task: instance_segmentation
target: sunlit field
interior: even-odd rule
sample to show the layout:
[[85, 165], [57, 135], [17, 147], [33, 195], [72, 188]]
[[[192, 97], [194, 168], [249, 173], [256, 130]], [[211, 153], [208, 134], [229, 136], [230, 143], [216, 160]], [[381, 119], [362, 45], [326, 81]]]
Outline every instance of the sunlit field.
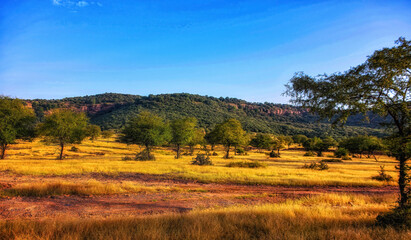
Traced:
[[[222, 146], [216, 147], [217, 156], [211, 156], [212, 166], [199, 166], [190, 164], [197, 153], [204, 153], [200, 146], [196, 148], [194, 156], [184, 154], [181, 159], [175, 159], [175, 152], [170, 148], [162, 147], [155, 150], [156, 161], [123, 160], [133, 159], [136, 153], [142, 150], [139, 146], [120, 143], [114, 137], [109, 139], [86, 140], [82, 144], [67, 146], [64, 160], [56, 160], [59, 152], [58, 146], [47, 144], [38, 139], [32, 142], [20, 142], [9, 149], [5, 160], [0, 161], [1, 183], [3, 187], [0, 192], [0, 239], [411, 239], [411, 231], [375, 226], [376, 216], [393, 208], [397, 201], [396, 182], [381, 182], [372, 179], [383, 164], [388, 173], [396, 179], [395, 159], [377, 154], [377, 159], [364, 157], [340, 162], [327, 162], [329, 170], [316, 170], [303, 168], [304, 164], [334, 158], [331, 151], [324, 153], [324, 157], [305, 157], [302, 148], [296, 145], [281, 151], [281, 158], [269, 158], [268, 153], [254, 149], [241, 156], [232, 154], [232, 159], [223, 159], [224, 151]], [[227, 167], [229, 162], [255, 162], [262, 163], [260, 168]]]
[[[125, 144], [116, 142], [114, 137], [110, 139], [100, 139], [93, 142], [87, 141], [80, 145], [76, 145], [78, 152], [70, 151], [71, 146], [67, 147], [65, 153], [67, 157], [63, 160], [56, 160], [59, 150], [58, 146], [45, 144], [38, 140], [31, 142], [22, 142], [11, 147], [5, 160], [0, 161], [0, 171], [16, 174], [31, 175], [61, 175], [99, 173], [113, 175], [125, 173], [135, 173], [161, 175], [169, 178], [195, 180], [206, 183], [231, 183], [277, 185], [304, 186], [318, 185], [333, 186], [379, 186], [386, 185], [386, 182], [381, 182], [371, 179], [383, 164], [388, 173], [396, 179], [395, 160], [386, 156], [377, 156], [377, 161], [373, 158], [355, 158], [341, 162], [328, 162], [329, 169], [322, 171], [302, 168], [305, 163], [317, 162], [323, 159], [333, 158], [332, 153], [324, 153], [324, 157], [304, 157], [304, 150], [281, 150], [281, 158], [269, 158], [266, 152], [260, 152], [256, 150], [250, 151], [244, 156], [235, 156], [232, 152], [233, 159], [223, 159], [223, 147], [217, 147], [217, 156], [211, 156], [213, 166], [199, 166], [191, 165], [194, 156], [184, 156], [180, 159], [174, 159], [175, 154], [173, 150], [168, 148], [159, 148], [155, 150], [156, 161], [125, 161], [124, 157], [133, 158], [137, 152], [143, 150], [138, 146]], [[228, 163], [238, 161], [258, 161], [265, 164], [266, 168], [249, 168], [225, 167]], [[205, 153], [199, 147], [195, 153]]]

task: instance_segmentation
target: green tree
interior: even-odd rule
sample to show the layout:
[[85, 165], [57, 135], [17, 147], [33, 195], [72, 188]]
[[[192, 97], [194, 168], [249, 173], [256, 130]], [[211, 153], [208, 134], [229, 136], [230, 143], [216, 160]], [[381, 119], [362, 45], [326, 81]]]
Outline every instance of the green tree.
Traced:
[[45, 117], [45, 121], [39, 126], [40, 134], [46, 137], [51, 142], [59, 144], [60, 148], [60, 152], [59, 159], [62, 160], [63, 158], [65, 145], [70, 144], [79, 143], [87, 137], [88, 119], [84, 113], [77, 113], [71, 110], [67, 109], [55, 109], [54, 112]]
[[250, 145], [259, 149], [264, 149], [268, 150], [271, 149], [273, 142], [273, 140], [271, 136], [267, 134], [258, 133], [250, 142]]
[[101, 134], [101, 128], [97, 125], [90, 124], [87, 128], [87, 134], [90, 138], [91, 141], [93, 141], [97, 139]]
[[207, 143], [210, 144], [211, 148], [211, 151], [214, 151], [215, 145], [217, 145], [219, 140], [217, 135], [216, 131], [212, 130], [214, 131], [211, 131], [207, 133], [206, 133], [205, 137], [204, 137]]
[[286, 144], [284, 136], [279, 136], [275, 137], [275, 138], [272, 143], [273, 150], [276, 150], [277, 152], [277, 153], [276, 157], [280, 157], [280, 150], [285, 148], [286, 146]]
[[409, 180], [407, 162], [411, 156], [407, 150], [407, 146], [411, 140], [410, 116], [411, 88], [410, 80], [411, 70], [411, 42], [399, 37], [396, 46], [375, 51], [364, 63], [341, 73], [312, 77], [302, 73], [298, 73], [290, 80], [285, 93], [292, 98], [291, 102], [305, 107], [325, 118], [331, 119], [334, 124], [344, 124], [349, 116], [360, 114], [366, 114], [371, 111], [391, 120], [388, 124], [395, 132], [391, 137], [398, 143], [391, 152], [399, 162], [399, 177], [398, 181], [400, 193], [399, 206], [402, 210], [409, 207]]
[[195, 133], [197, 123], [196, 119], [192, 117], [188, 117], [188, 118], [177, 119], [171, 122], [170, 126], [172, 138], [171, 139], [171, 143], [175, 145], [176, 147], [176, 158], [179, 159], [180, 157], [181, 147], [185, 147], [184, 146], [189, 144], [193, 140]]
[[243, 129], [240, 122], [238, 120], [234, 119], [228, 119], [222, 123], [217, 125], [216, 126], [213, 130], [217, 140], [217, 142], [221, 144], [226, 147], [226, 153], [225, 158], [229, 158], [229, 155], [230, 147], [235, 146], [237, 146], [243, 144], [246, 139], [246, 133]]
[[145, 146], [144, 159], [151, 159], [155, 158], [151, 155], [151, 151], [154, 146], [159, 146], [163, 144], [171, 138], [168, 127], [164, 122], [162, 118], [149, 112], [141, 112], [138, 116], [129, 120], [122, 131], [123, 136], [119, 139], [123, 142], [131, 144], [137, 144]]
[[195, 146], [199, 144], [203, 144], [205, 140], [204, 138], [205, 134], [205, 133], [204, 129], [200, 128], [196, 128], [194, 131], [194, 134], [190, 141], [189, 140], [188, 144], [190, 148], [190, 155], [192, 155], [194, 154], [194, 150]]
[[106, 139], [112, 137], [115, 133], [115, 131], [113, 130], [104, 130], [104, 132], [103, 130], [101, 134], [102, 136], [102, 137]]
[[299, 144], [301, 146], [304, 142], [308, 140], [308, 137], [304, 135], [300, 134], [299, 135], [295, 135], [292, 137], [294, 142], [295, 143]]
[[1, 152], [0, 159], [4, 159], [6, 155], [6, 150], [9, 144], [14, 144], [16, 139], [25, 139], [30, 138], [34, 136], [34, 128], [35, 116], [33, 111], [24, 106], [23, 102], [18, 99], [14, 99], [0, 96], [0, 144]]

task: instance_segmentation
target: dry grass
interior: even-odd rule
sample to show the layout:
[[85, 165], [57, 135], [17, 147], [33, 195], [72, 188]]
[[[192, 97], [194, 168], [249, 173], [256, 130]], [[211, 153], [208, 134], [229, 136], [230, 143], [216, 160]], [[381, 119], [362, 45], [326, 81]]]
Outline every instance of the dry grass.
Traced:
[[7, 171], [12, 173], [30, 175], [58, 175], [100, 173], [115, 175], [123, 173], [163, 174], [172, 178], [189, 179], [204, 182], [217, 182], [221, 183], [228, 182], [246, 184], [291, 185], [309, 186], [314, 185], [345, 186], [380, 186], [387, 184], [372, 179], [379, 169], [380, 165], [385, 165], [388, 174], [396, 178], [397, 174], [394, 168], [396, 161], [386, 156], [380, 156], [378, 163], [373, 159], [361, 158], [354, 158], [348, 161], [329, 163], [330, 169], [325, 171], [313, 171], [309, 169], [302, 169], [303, 164], [324, 159], [317, 157], [304, 157], [304, 151], [282, 151], [282, 157], [278, 159], [269, 159], [265, 154], [254, 151], [245, 156], [235, 156], [235, 160], [248, 162], [259, 161], [268, 167], [264, 168], [248, 169], [240, 168], [229, 168], [225, 167], [231, 160], [223, 159], [223, 149], [217, 149], [220, 156], [211, 156], [214, 166], [199, 166], [191, 165], [192, 156], [184, 156], [180, 159], [175, 160], [173, 150], [164, 148], [156, 150], [156, 161], [145, 162], [133, 161], [122, 161], [122, 157], [129, 156], [133, 157], [141, 148], [137, 146], [117, 143], [113, 137], [109, 140], [101, 139], [93, 142], [87, 141], [78, 146], [79, 152], [67, 152], [67, 158], [61, 161], [55, 159], [58, 153], [58, 147], [53, 145], [46, 145], [38, 140], [31, 143], [22, 142], [9, 150], [7, 159], [0, 161], [0, 171]]
[[321, 196], [309, 197], [283, 203], [258, 206], [241, 206], [235, 207], [194, 211], [187, 214], [179, 214], [163, 215], [134, 218], [122, 218], [98, 220], [92, 219], [83, 220], [77, 219], [28, 221], [24, 220], [5, 221], [0, 222], [0, 239], [411, 239], [411, 231], [399, 231], [389, 228], [382, 228], [374, 226], [374, 218], [379, 212], [387, 211], [395, 199], [389, 196], [380, 196], [374, 197], [359, 195], [346, 195], [329, 194]]
[[199, 188], [191, 189], [185, 189], [177, 187], [159, 186], [147, 186], [128, 181], [124, 181], [120, 183], [105, 183], [94, 180], [88, 180], [90, 181], [74, 183], [63, 181], [43, 183], [25, 183], [16, 185], [11, 188], [0, 190], [0, 196], [6, 196], [39, 197], [63, 195], [103, 195], [114, 194], [137, 193], [175, 192], [188, 192], [205, 191]]

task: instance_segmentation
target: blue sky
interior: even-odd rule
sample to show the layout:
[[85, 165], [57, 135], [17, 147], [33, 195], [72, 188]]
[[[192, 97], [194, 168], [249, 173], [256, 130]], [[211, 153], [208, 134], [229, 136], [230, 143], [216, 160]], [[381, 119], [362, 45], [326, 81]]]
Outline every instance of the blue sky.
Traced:
[[302, 71], [312, 75], [342, 71], [361, 63], [376, 49], [393, 46], [395, 40], [401, 36], [411, 39], [411, 1], [325, 1], [195, 0], [187, 1], [127, 0], [0, 0], [0, 94], [20, 98], [58, 98], [112, 92], [146, 95], [150, 94], [184, 92], [221, 97], [233, 97], [259, 102], [286, 103], [288, 99], [280, 94], [285, 90], [284, 86], [295, 72]]

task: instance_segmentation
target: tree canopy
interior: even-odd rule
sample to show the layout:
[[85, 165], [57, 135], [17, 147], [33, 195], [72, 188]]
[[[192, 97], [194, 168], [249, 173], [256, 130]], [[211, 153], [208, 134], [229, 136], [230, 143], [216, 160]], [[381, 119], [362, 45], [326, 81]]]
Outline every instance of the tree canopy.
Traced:
[[181, 147], [187, 145], [191, 142], [192, 142], [194, 137], [197, 123], [196, 119], [192, 117], [187, 117], [189, 118], [185, 118], [177, 119], [171, 122], [170, 126], [171, 132], [172, 137], [170, 142], [176, 146], [176, 159], [180, 158], [180, 151]]
[[229, 119], [217, 125], [213, 130], [216, 138], [218, 142], [226, 147], [226, 156], [224, 157], [228, 158], [229, 156], [230, 147], [233, 146], [238, 146], [244, 144], [247, 139], [246, 134], [246, 133], [243, 129], [240, 122], [238, 120], [234, 119]]
[[409, 195], [408, 186], [409, 180], [406, 163], [411, 156], [407, 149], [411, 139], [410, 118], [411, 100], [410, 85], [411, 65], [411, 42], [403, 38], [399, 38], [396, 42], [396, 46], [375, 51], [365, 62], [344, 72], [327, 75], [320, 75], [316, 77], [309, 76], [303, 73], [297, 73], [290, 81], [287, 87], [286, 94], [292, 97], [292, 103], [308, 108], [322, 117], [330, 119], [336, 124], [344, 124], [349, 116], [360, 114], [366, 115], [369, 110], [390, 120], [386, 124], [393, 132], [392, 137], [398, 143], [392, 153], [399, 161], [399, 169], [400, 207], [403, 208], [409, 205]]
[[69, 109], [56, 109], [52, 113], [45, 117], [45, 121], [40, 125], [39, 129], [41, 134], [47, 137], [48, 140], [52, 142], [60, 144], [60, 151], [59, 160], [63, 159], [64, 150], [65, 144], [81, 143], [82, 140], [88, 136], [87, 131], [88, 123], [88, 119], [84, 113], [78, 113], [73, 111]]
[[22, 139], [32, 137], [34, 136], [34, 126], [35, 116], [33, 111], [25, 106], [22, 101], [18, 99], [14, 99], [0, 96], [0, 147], [1, 149], [0, 158], [3, 159], [5, 158], [6, 149], [9, 144], [14, 144], [16, 139]]

